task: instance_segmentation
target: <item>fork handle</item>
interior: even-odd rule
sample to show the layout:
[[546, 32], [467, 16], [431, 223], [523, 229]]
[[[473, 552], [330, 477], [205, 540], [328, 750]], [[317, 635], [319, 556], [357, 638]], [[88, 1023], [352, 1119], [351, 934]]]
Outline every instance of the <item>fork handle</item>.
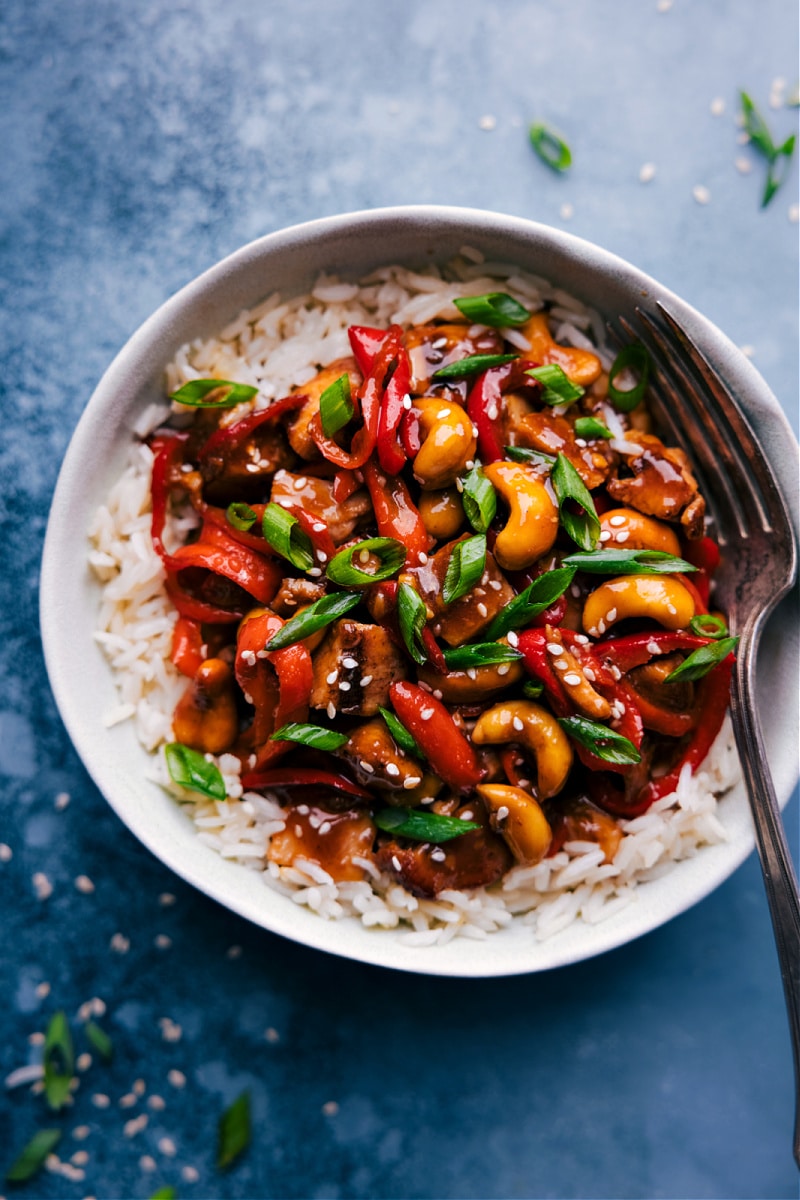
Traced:
[[789, 850], [784, 827], [767, 762], [755, 701], [755, 662], [760, 627], [743, 632], [733, 674], [731, 701], [732, 721], [755, 827], [756, 840], [774, 932], [788, 1013], [794, 1064], [796, 1094], [793, 1148], [795, 1160], [800, 1168], [800, 905], [797, 880]]

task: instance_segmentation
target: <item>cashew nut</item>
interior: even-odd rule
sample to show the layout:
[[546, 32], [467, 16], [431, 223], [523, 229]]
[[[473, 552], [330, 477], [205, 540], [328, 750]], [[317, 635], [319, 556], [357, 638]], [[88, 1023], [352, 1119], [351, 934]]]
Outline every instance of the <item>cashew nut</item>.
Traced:
[[695, 614], [695, 602], [689, 590], [677, 579], [671, 576], [643, 575], [627, 575], [606, 581], [589, 595], [585, 603], [582, 620], [585, 633], [591, 637], [601, 637], [613, 623], [632, 617], [653, 619], [667, 629], [676, 630], [686, 628]]
[[418, 668], [418, 679], [428, 684], [432, 690], [437, 689], [445, 703], [458, 704], [469, 704], [492, 698], [523, 678], [524, 669], [518, 660], [506, 663], [494, 664], [463, 670], [452, 670], [445, 675], [439, 674], [430, 668], [422, 667]]
[[537, 764], [538, 782], [537, 793], [540, 799], [550, 798], [563, 787], [572, 765], [573, 755], [569, 740], [554, 717], [546, 710], [533, 702], [520, 700], [500, 703], [485, 711], [477, 721], [472, 733], [472, 741], [476, 744], [519, 742], [534, 756]]
[[557, 628], [547, 626], [548, 643], [562, 646], [562, 653], [553, 656], [553, 667], [557, 672], [562, 687], [569, 699], [582, 715], [592, 719], [607, 720], [611, 714], [611, 704], [598, 693], [589, 681], [580, 662], [564, 645], [560, 632]]
[[454, 402], [434, 397], [426, 397], [415, 401], [414, 408], [418, 414], [423, 442], [414, 460], [414, 475], [424, 490], [440, 489], [453, 483], [464, 470], [467, 462], [474, 457], [477, 443], [472, 431], [472, 423], [464, 409]]
[[497, 784], [479, 785], [476, 790], [493, 816], [493, 825], [508, 844], [518, 862], [527, 865], [534, 865], [543, 859], [549, 848], [552, 840], [551, 828], [538, 802], [521, 788]]
[[221, 754], [231, 748], [236, 739], [238, 731], [238, 717], [234, 692], [233, 673], [227, 663], [217, 657], [203, 661], [176, 707], [173, 718], [173, 732], [177, 741], [203, 753]]
[[458, 491], [454, 487], [436, 491], [422, 492], [419, 498], [418, 507], [421, 518], [427, 532], [438, 541], [448, 541], [456, 536], [465, 519], [463, 507]]
[[609, 510], [601, 516], [601, 541], [607, 545], [620, 545], [627, 549], [646, 549], [666, 552], [674, 556], [680, 556], [681, 550], [678, 538], [668, 525], [627, 506]]
[[535, 313], [520, 329], [530, 344], [530, 357], [541, 364], [554, 364], [560, 366], [570, 380], [579, 386], [588, 387], [601, 375], [602, 365], [597, 355], [582, 349], [562, 346], [555, 342], [550, 332], [546, 313]]
[[558, 510], [541, 479], [524, 465], [500, 461], [484, 466], [485, 474], [510, 509], [510, 516], [504, 529], [498, 534], [493, 552], [500, 567], [506, 570], [521, 570], [533, 564], [553, 546], [558, 530]]

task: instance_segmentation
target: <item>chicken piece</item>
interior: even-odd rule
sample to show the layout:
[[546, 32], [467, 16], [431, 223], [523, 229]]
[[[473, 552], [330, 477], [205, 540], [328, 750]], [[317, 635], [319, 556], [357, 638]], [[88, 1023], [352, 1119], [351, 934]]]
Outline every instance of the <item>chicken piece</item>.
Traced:
[[474, 639], [486, 629], [497, 614], [513, 600], [516, 594], [498, 567], [493, 555], [487, 550], [484, 574], [479, 583], [465, 596], [446, 606], [442, 598], [442, 589], [450, 557], [456, 542], [454, 541], [441, 548], [422, 566], [409, 568], [401, 578], [411, 577], [434, 617], [433, 634], [442, 637], [450, 646], [457, 646]]
[[308, 398], [299, 410], [288, 430], [288, 438], [292, 448], [301, 458], [308, 461], [317, 459], [321, 457], [316, 445], [311, 436], [309, 426], [320, 407], [320, 397], [326, 389], [345, 373], [349, 376], [351, 393], [355, 394], [362, 380], [355, 358], [348, 356], [336, 360], [319, 372], [317, 376], [307, 383], [293, 389], [292, 394], [303, 394]]
[[223, 507], [233, 501], [260, 502], [268, 491], [269, 481], [276, 472], [294, 465], [296, 457], [289, 444], [279, 421], [266, 421], [254, 429], [249, 436], [236, 444], [232, 439], [204, 457], [200, 465], [200, 473], [203, 483], [202, 496], [210, 503]]
[[352, 861], [354, 857], [371, 859], [376, 829], [368, 814], [358, 811], [330, 812], [321, 808], [303, 804], [285, 809], [286, 822], [285, 829], [272, 835], [267, 852], [267, 859], [281, 866], [291, 866], [298, 857], [314, 863], [326, 870], [335, 882], [359, 881], [365, 877], [364, 869]]
[[574, 432], [574, 424], [566, 417], [547, 412], [530, 412], [517, 419], [515, 426], [515, 444], [551, 455], [563, 454], [577, 470], [583, 482], [590, 491], [602, 485], [608, 476], [616, 457], [605, 440], [597, 439], [590, 445], [579, 445]]
[[456, 811], [455, 816], [479, 822], [481, 828], [473, 830], [440, 845], [425, 843], [410, 844], [402, 840], [390, 840], [380, 845], [376, 855], [377, 865], [391, 874], [414, 895], [430, 899], [447, 889], [461, 889], [488, 886], [501, 878], [513, 864], [513, 857], [505, 841], [489, 828], [488, 819], [477, 797]]
[[270, 500], [279, 504], [290, 512], [293, 506], [299, 506], [326, 524], [334, 543], [338, 545], [350, 537], [359, 519], [372, 512], [372, 506], [366, 490], [360, 489], [339, 505], [332, 496], [333, 481], [327, 479], [294, 474], [285, 470], [280, 470], [274, 475]]
[[654, 435], [631, 431], [626, 434], [626, 441], [641, 447], [639, 451], [623, 454], [626, 467], [632, 473], [629, 477], [610, 479], [607, 484], [608, 493], [616, 500], [645, 514], [667, 521], [680, 522], [686, 536], [691, 540], [702, 538], [704, 530], [705, 503], [691, 470], [688, 458], [681, 448], [666, 446]]
[[283, 582], [278, 592], [271, 602], [270, 606], [272, 610], [282, 617], [287, 618], [294, 616], [299, 608], [312, 604], [323, 597], [325, 593], [325, 587], [308, 579], [302, 578], [286, 578]]
[[220, 754], [231, 748], [237, 738], [238, 722], [233, 673], [228, 663], [219, 658], [211, 658], [203, 662], [176, 706], [173, 718], [173, 731], [175, 740], [202, 753]]
[[[380, 718], [362, 723], [353, 731], [347, 744], [339, 751], [340, 755], [350, 761], [361, 783], [400, 793], [395, 802], [402, 805], [407, 803], [408, 792], [419, 785], [423, 779], [423, 768], [415, 760], [408, 758], [395, 742], [385, 722]], [[387, 796], [389, 804], [393, 800]]]
[[[503, 352], [503, 341], [499, 333], [492, 329], [483, 329], [473, 336], [470, 331], [473, 327], [464, 323], [419, 325], [405, 332], [404, 339], [409, 356], [411, 371], [410, 393], [415, 396], [422, 396], [429, 392], [432, 374], [440, 368], [461, 359], [479, 354], [498, 354]], [[455, 384], [453, 390], [460, 390]]]
[[596, 842], [604, 851], [606, 863], [612, 863], [622, 838], [622, 830], [613, 816], [594, 805], [586, 797], [560, 798], [555, 804], [545, 806], [547, 818], [551, 826], [553, 838], [549, 853], [553, 854], [560, 850], [565, 842], [578, 841]]
[[320, 649], [314, 655], [314, 681], [310, 702], [312, 708], [328, 709], [331, 704], [336, 711], [346, 715], [374, 716], [380, 707], [388, 705], [390, 683], [406, 678], [404, 661], [385, 629], [379, 626], [342, 618], [333, 625]]

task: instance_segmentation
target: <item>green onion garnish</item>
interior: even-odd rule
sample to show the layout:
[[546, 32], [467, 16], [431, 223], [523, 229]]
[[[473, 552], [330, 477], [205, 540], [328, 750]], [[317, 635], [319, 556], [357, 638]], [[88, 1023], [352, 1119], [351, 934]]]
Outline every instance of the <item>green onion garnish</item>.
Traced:
[[699, 614], [690, 620], [690, 630], [697, 635], [715, 640], [720, 640], [728, 636], [728, 630], [725, 621], [711, 614]]
[[[406, 551], [401, 542], [389, 537], [377, 537], [364, 540], [341, 551], [332, 558], [326, 569], [327, 577], [339, 585], [347, 587], [358, 587], [388, 580], [400, 570], [406, 561]], [[376, 556], [382, 565], [373, 571], [362, 570], [354, 565], [352, 560], [355, 555], [364, 556], [362, 561], [367, 561], [370, 555]]]
[[586, 439], [600, 438], [609, 439], [613, 436], [612, 433], [603, 422], [594, 417], [580, 417], [575, 420], [574, 425], [575, 436]]
[[150, 1195], [149, 1200], [177, 1200], [178, 1195], [177, 1190], [173, 1185], [164, 1185]]
[[[573, 540], [585, 551], [594, 550], [600, 533], [600, 524], [591, 495], [573, 465], [563, 454], [559, 452], [550, 477], [559, 505], [559, 518], [562, 526]], [[576, 504], [583, 512], [576, 514], [568, 506], [571, 502]]]
[[[753, 145], [763, 154], [767, 161], [767, 177], [761, 204], [762, 208], [767, 206], [785, 179], [788, 172], [788, 166], [795, 148], [795, 134], [790, 135], [780, 146], [776, 146], [766, 122], [747, 93], [741, 91], [740, 95], [744, 120], [744, 127]], [[779, 177], [776, 171], [776, 166], [782, 159], [783, 172]]]
[[170, 400], [192, 407], [231, 408], [252, 398], [259, 392], [256, 387], [219, 379], [198, 379], [187, 382], [169, 396]]
[[490, 368], [504, 365], [518, 358], [518, 354], [486, 354], [469, 356], [455, 362], [443, 366], [433, 373], [432, 380], [460, 378], [483, 372]]
[[541, 697], [543, 690], [543, 684], [533, 680], [528, 680], [522, 684], [522, 693], [528, 698], [533, 699], [537, 699]]
[[167, 744], [164, 749], [165, 758], [169, 774], [173, 782], [182, 787], [199, 793], [213, 799], [225, 800], [227, 794], [223, 778], [219, 769], [213, 762], [209, 762], [203, 754], [185, 745], [176, 742]]
[[580, 716], [572, 716], [558, 719], [559, 725], [578, 743], [606, 762], [618, 765], [631, 765], [641, 761], [641, 754], [629, 739], [604, 725]]
[[555, 457], [540, 451], [518, 446], [505, 446], [505, 455], [511, 460], [517, 462], [542, 466], [552, 467], [555, 463]]
[[359, 593], [344, 592], [325, 595], [289, 620], [272, 637], [265, 647], [268, 651], [279, 650], [303, 640], [352, 610], [363, 599]]
[[327, 751], [334, 751], [346, 744], [349, 739], [347, 734], [338, 733], [330, 729], [311, 724], [293, 723], [288, 723], [270, 735], [269, 740], [279, 741], [281, 740], [290, 741], [316, 749]]
[[557, 132], [543, 122], [536, 122], [529, 128], [529, 137], [534, 150], [539, 158], [547, 165], [558, 172], [562, 172], [568, 169], [572, 162], [571, 152], [567, 144]]
[[296, 518], [280, 505], [271, 502], [266, 506], [262, 519], [262, 531], [265, 539], [275, 551], [299, 570], [308, 571], [313, 567], [315, 562], [311, 540], [300, 526]]
[[398, 587], [397, 600], [397, 611], [399, 628], [408, 653], [420, 665], [424, 664], [428, 657], [424, 645], [422, 637], [427, 618], [426, 605], [416, 590], [409, 583], [401, 582]]
[[63, 1107], [70, 1095], [70, 1085], [74, 1075], [74, 1053], [72, 1039], [66, 1016], [62, 1010], [53, 1015], [46, 1030], [43, 1056], [44, 1076], [44, 1093], [47, 1104], [53, 1110], [58, 1110]]
[[224, 1169], [230, 1166], [251, 1143], [251, 1117], [249, 1092], [245, 1091], [222, 1113], [218, 1125], [218, 1139], [216, 1165], [218, 1169]]
[[740, 640], [738, 636], [733, 636], [713, 641], [709, 644], [694, 651], [664, 680], [665, 683], [688, 682], [700, 679], [726, 658], [733, 651]]
[[451, 670], [466, 670], [484, 666], [511, 662], [523, 657], [519, 651], [511, 647], [495, 642], [475, 643], [446, 649], [443, 653], [447, 667]]
[[533, 378], [542, 385], [541, 402], [549, 406], [568, 405], [573, 403], [585, 394], [585, 389], [571, 382], [561, 367], [556, 364], [547, 364], [527, 370], [525, 374]]
[[497, 500], [494, 488], [480, 467], [476, 466], [464, 477], [461, 498], [465, 513], [472, 527], [479, 533], [486, 533], [496, 513]]
[[420, 760], [424, 760], [426, 756], [412, 735], [393, 712], [379, 706], [379, 710], [385, 721], [394, 740], [402, 750]]
[[493, 620], [484, 635], [489, 640], [497, 640], [512, 630], [522, 628], [552, 605], [561, 597], [573, 580], [575, 573], [575, 567], [560, 567], [540, 575], [506, 606]]
[[498, 328], [519, 326], [529, 319], [531, 314], [527, 309], [507, 293], [495, 292], [472, 297], [465, 297], [455, 300], [454, 304], [468, 320], [488, 326]]
[[25, 1146], [7, 1172], [5, 1178], [8, 1183], [20, 1183], [25, 1182], [31, 1178], [40, 1170], [48, 1156], [58, 1143], [62, 1135], [60, 1129], [42, 1129], [37, 1132]]
[[100, 1055], [104, 1062], [110, 1062], [113, 1057], [113, 1045], [110, 1037], [101, 1027], [91, 1020], [84, 1025], [84, 1032], [88, 1041], [95, 1051]]
[[322, 392], [320, 398], [320, 414], [323, 431], [329, 439], [350, 421], [354, 412], [354, 406], [351, 396], [349, 375], [345, 372]]
[[477, 822], [404, 808], [395, 807], [379, 811], [374, 818], [376, 826], [385, 832], [417, 841], [440, 843], [448, 841], [481, 827]]
[[226, 510], [226, 518], [231, 525], [237, 530], [246, 532], [250, 530], [257, 519], [257, 514], [250, 506], [243, 502], [232, 502]]
[[[636, 343], [623, 348], [616, 357], [609, 372], [608, 387], [608, 395], [616, 409], [623, 412], [632, 411], [643, 399], [648, 383], [651, 366], [650, 355], [643, 345]], [[617, 388], [614, 381], [627, 368], [638, 374], [638, 381], [633, 387], [626, 389]]]
[[564, 558], [564, 564], [592, 574], [661, 574], [694, 572], [696, 568], [686, 561], [662, 551], [639, 549], [621, 550], [610, 548], [602, 548], [588, 553], [574, 553]]
[[456, 544], [450, 556], [442, 589], [442, 601], [448, 605], [463, 597], [479, 582], [484, 572], [486, 559], [486, 534], [477, 534]]

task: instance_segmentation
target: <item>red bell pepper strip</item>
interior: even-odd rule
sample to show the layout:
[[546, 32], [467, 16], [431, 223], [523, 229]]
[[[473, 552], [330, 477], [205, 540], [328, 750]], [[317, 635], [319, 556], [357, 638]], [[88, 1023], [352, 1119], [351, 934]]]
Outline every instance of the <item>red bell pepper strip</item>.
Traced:
[[374, 796], [369, 791], [353, 782], [345, 776], [313, 768], [290, 767], [258, 771], [249, 771], [241, 776], [242, 787], [248, 790], [277, 789], [300, 787], [330, 788], [367, 801], [374, 800]]
[[407, 457], [404, 447], [398, 436], [400, 423], [407, 410], [404, 403], [410, 389], [410, 366], [407, 353], [402, 344], [402, 335], [399, 327], [393, 325], [389, 335], [397, 341], [395, 368], [385, 389], [380, 411], [377, 440], [377, 454], [382, 469], [391, 475], [397, 474], [405, 465]]
[[170, 491], [177, 483], [176, 474], [182, 460], [182, 452], [189, 434], [177, 434], [171, 437], [154, 439], [149, 445], [154, 455], [151, 484], [152, 513], [151, 524], [151, 537], [154, 548], [165, 563], [169, 555], [163, 543], [163, 535], [167, 514], [167, 505]]
[[406, 411], [401, 421], [400, 428], [400, 437], [407, 457], [413, 459], [418, 454], [422, 444], [421, 423], [419, 411], [412, 408]]
[[719, 565], [721, 557], [719, 546], [712, 538], [705, 536], [698, 541], [686, 541], [682, 548], [682, 556], [694, 566], [703, 571], [709, 576], [713, 575]]
[[338, 467], [353, 470], [361, 468], [372, 453], [377, 443], [380, 415], [386, 377], [401, 347], [401, 332], [399, 326], [393, 326], [388, 332], [370, 370], [358, 390], [355, 407], [360, 407], [363, 424], [353, 437], [350, 450], [346, 450], [324, 433], [320, 413], [316, 413], [309, 425], [310, 434], [324, 458]]
[[177, 577], [167, 572], [165, 583], [165, 589], [173, 604], [180, 615], [194, 621], [216, 625], [233, 623], [245, 616], [242, 609], [224, 608], [214, 605], [193, 595], [182, 586]]
[[389, 474], [372, 457], [363, 467], [364, 480], [370, 494], [380, 536], [395, 538], [407, 548], [409, 565], [416, 565], [421, 555], [426, 554], [431, 547], [431, 540], [416, 506], [413, 502], [403, 478]]
[[432, 668], [439, 674], [447, 674], [448, 670], [444, 654], [437, 642], [430, 628], [426, 625], [423, 629], [422, 634], [422, 642]]
[[481, 374], [472, 386], [467, 399], [467, 412], [477, 430], [478, 454], [484, 465], [505, 458], [503, 430], [500, 418], [503, 410], [503, 393], [509, 389], [524, 388], [540, 390], [540, 385], [524, 372], [538, 364], [520, 359], [510, 363], [489, 369]]
[[173, 630], [170, 659], [174, 666], [183, 674], [192, 679], [204, 661], [206, 656], [203, 652], [204, 646], [201, 623], [179, 614]]
[[359, 477], [359, 472], [340, 470], [334, 476], [331, 495], [336, 504], [342, 504], [352, 495], [356, 492], [361, 485], [362, 481]]
[[708, 638], [678, 631], [659, 630], [651, 632], [642, 633], [596, 643], [592, 648], [592, 655], [598, 660], [613, 663], [624, 675], [636, 667], [647, 664], [654, 657], [682, 650], [691, 652], [710, 643]]
[[397, 716], [425, 753], [434, 772], [447, 784], [457, 790], [473, 787], [482, 779], [485, 773], [474, 749], [457, 725], [447, 707], [417, 685], [404, 680], [390, 685], [390, 696]]
[[165, 557], [165, 567], [172, 576], [188, 568], [201, 568], [223, 577], [237, 585], [262, 604], [268, 603], [274, 596], [280, 586], [282, 573], [278, 564], [236, 541], [213, 522], [205, 522], [198, 541], [181, 547], [175, 553]]
[[[323, 565], [324, 561], [329, 561], [338, 551], [333, 541], [326, 522], [320, 517], [299, 506], [293, 506], [290, 514], [296, 518], [299, 526], [309, 538], [315, 551], [319, 551], [317, 565]], [[319, 554], [324, 554], [325, 560], [320, 558]]]
[[257, 756], [250, 770], [258, 771], [281, 757], [293, 743], [268, 740], [275, 729], [291, 722], [304, 722], [308, 716], [308, 703], [313, 683], [313, 668], [310, 654], [301, 642], [277, 651], [265, 652], [264, 646], [285, 623], [276, 613], [264, 612], [243, 622], [239, 630], [234, 669], [237, 682], [255, 708], [254, 718], [247, 740]]
[[240, 447], [243, 442], [258, 428], [266, 422], [272, 421], [301, 406], [307, 401], [308, 397], [301, 392], [291, 395], [273, 403], [267, 408], [251, 414], [236, 423], [216, 429], [202, 446], [197, 455], [198, 461], [202, 462], [216, 455], [229, 455]]
[[362, 374], [366, 376], [371, 372], [375, 359], [386, 338], [388, 331], [369, 327], [349, 326], [348, 333], [350, 344]]

